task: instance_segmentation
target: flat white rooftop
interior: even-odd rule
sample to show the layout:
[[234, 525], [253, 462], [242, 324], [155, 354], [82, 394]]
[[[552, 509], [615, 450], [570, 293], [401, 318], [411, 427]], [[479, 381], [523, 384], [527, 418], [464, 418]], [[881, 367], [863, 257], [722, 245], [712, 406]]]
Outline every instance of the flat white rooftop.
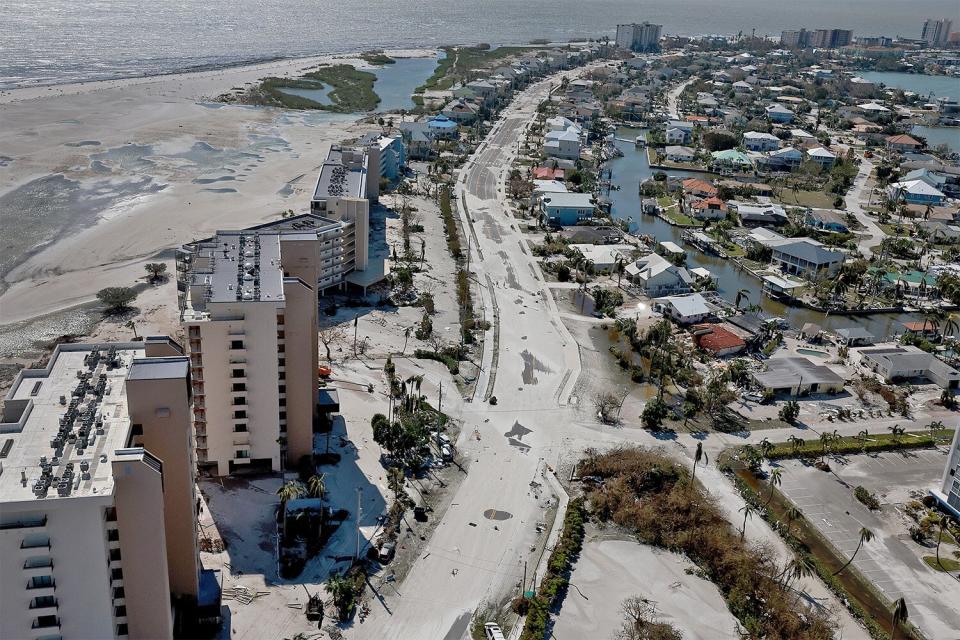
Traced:
[[[143, 346], [124, 342], [111, 351], [109, 345], [64, 344], [55, 350], [47, 369], [22, 370], [7, 396], [3, 422], [0, 426], [0, 449], [5, 450], [0, 477], [0, 503], [55, 500], [113, 494], [114, 487], [111, 463], [117, 450], [127, 447], [131, 430], [124, 382], [135, 358], [144, 356]], [[34, 489], [39, 485], [47, 485], [45, 490]]]

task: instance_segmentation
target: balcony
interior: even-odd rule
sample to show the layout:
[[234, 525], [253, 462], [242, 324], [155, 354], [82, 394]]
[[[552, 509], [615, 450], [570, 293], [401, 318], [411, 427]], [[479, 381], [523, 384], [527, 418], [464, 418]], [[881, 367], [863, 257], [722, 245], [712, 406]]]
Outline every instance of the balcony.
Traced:
[[23, 575], [29, 578], [35, 577], [40, 577], [49, 575], [53, 568], [53, 560], [49, 557], [30, 557], [25, 560], [23, 566]]
[[55, 615], [44, 615], [42, 616], [38, 616], [32, 623], [31, 627], [34, 632], [41, 631], [47, 631], [59, 629], [61, 626], [60, 619]]
[[45, 553], [49, 552], [51, 545], [48, 537], [43, 539], [31, 540], [26, 539], [21, 542], [20, 549], [20, 558], [26, 558], [35, 556], [39, 553]]
[[26, 584], [26, 588], [29, 594], [33, 597], [54, 596], [56, 591], [55, 581], [52, 576], [47, 575], [45, 576], [34, 576], [29, 579]]
[[34, 529], [46, 527], [47, 521], [46, 516], [35, 518], [31, 518], [0, 524], [0, 530], [29, 529]]
[[250, 443], [249, 433], [233, 433], [233, 445], [246, 445]]
[[29, 605], [30, 615], [40, 616], [56, 615], [58, 611], [58, 599], [52, 596], [44, 596], [42, 597], [36, 597], [32, 599]]

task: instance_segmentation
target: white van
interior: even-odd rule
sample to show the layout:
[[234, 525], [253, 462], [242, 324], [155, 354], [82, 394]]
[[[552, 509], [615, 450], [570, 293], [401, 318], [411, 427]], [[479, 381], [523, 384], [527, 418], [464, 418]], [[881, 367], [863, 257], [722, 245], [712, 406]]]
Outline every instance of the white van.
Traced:
[[505, 640], [505, 637], [502, 632], [498, 624], [491, 622], [486, 622], [484, 628], [486, 640]]

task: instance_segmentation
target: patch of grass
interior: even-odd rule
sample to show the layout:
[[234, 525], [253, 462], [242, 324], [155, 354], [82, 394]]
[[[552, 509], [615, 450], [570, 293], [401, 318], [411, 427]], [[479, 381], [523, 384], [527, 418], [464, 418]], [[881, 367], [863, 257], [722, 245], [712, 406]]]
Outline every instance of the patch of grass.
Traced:
[[369, 64], [376, 66], [382, 66], [396, 63], [396, 60], [388, 56], [381, 52], [376, 51], [372, 51], [361, 54], [360, 58]]
[[939, 565], [936, 556], [925, 556], [922, 558], [923, 562], [936, 571], [947, 572], [951, 572], [960, 571], [960, 561], [944, 557], [941, 554]]
[[820, 191], [800, 191], [794, 192], [787, 188], [783, 189], [779, 199], [782, 204], [790, 206], [797, 206], [815, 208], [833, 209], [833, 203], [836, 196]]
[[492, 67], [505, 59], [516, 55], [534, 52], [536, 48], [524, 47], [501, 47], [494, 49], [486, 47], [457, 47], [450, 46], [441, 48], [445, 54], [444, 58], [440, 60], [432, 75], [422, 85], [416, 89], [416, 93], [422, 93], [427, 90], [444, 90], [449, 89], [459, 82], [469, 81], [473, 77], [476, 70]]
[[[359, 70], [347, 63], [329, 66], [323, 66], [297, 79], [270, 77], [266, 78], [255, 88], [240, 98], [245, 102], [267, 106], [276, 106], [292, 109], [315, 109], [346, 113], [370, 111], [376, 108], [380, 101], [379, 96], [372, 90], [376, 77], [374, 73]], [[324, 85], [330, 88], [328, 95], [332, 103], [327, 105], [305, 98], [284, 93], [283, 88], [322, 89]]]
[[675, 207], [663, 209], [663, 216], [673, 221], [680, 226], [703, 228], [703, 222], [679, 212]]
[[829, 441], [826, 445], [818, 439], [776, 443], [766, 456], [769, 459], [819, 457], [826, 451], [827, 455], [838, 454], [853, 454], [930, 447], [936, 444], [935, 439], [945, 439], [953, 436], [953, 430], [946, 429], [936, 431], [932, 435], [930, 430], [907, 432], [899, 436], [888, 434], [868, 434], [864, 441], [855, 436], [843, 436]]

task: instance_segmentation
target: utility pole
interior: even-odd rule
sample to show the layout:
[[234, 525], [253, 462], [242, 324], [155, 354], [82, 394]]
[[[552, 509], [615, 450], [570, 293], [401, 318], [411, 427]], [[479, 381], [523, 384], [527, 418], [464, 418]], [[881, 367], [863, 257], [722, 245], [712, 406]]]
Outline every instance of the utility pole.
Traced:
[[355, 358], [357, 355], [357, 337], [358, 325], [359, 313], [354, 320], [354, 333], [353, 350], [353, 354]]
[[441, 422], [442, 388], [442, 380], [440, 380], [439, 385], [439, 392], [437, 412], [437, 443], [438, 453], [441, 448], [440, 432]]
[[360, 532], [360, 524], [362, 512], [362, 504], [361, 500], [363, 491], [362, 487], [357, 487], [357, 504], [356, 527], [356, 547], [355, 560], [360, 560], [360, 541], [361, 537]]

